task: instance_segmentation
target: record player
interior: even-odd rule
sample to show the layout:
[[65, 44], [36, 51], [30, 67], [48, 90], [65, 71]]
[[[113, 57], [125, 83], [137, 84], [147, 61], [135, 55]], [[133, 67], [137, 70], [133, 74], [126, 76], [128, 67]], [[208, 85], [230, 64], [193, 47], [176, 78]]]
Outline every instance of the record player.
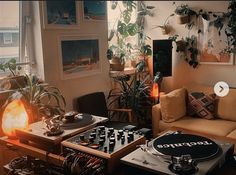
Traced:
[[208, 139], [208, 138], [195, 135], [188, 134], [184, 134], [180, 132], [169, 131], [164, 134], [141, 146], [136, 150], [121, 159], [121, 161], [124, 165], [128, 174], [140, 173], [145, 174], [161, 174], [172, 175], [177, 174], [181, 175], [194, 174], [198, 175], [211, 174], [218, 168], [221, 168], [226, 161], [232, 158], [234, 145], [230, 143], [222, 142], [221, 141]]
[[104, 117], [96, 116], [88, 114], [76, 113], [72, 111], [71, 111], [67, 113], [66, 113], [62, 119], [58, 116], [42, 121], [37, 122], [30, 124], [29, 129], [25, 130], [21, 130], [17, 129], [16, 132], [16, 136], [19, 138], [20, 142], [26, 143], [28, 144], [32, 144], [41, 148], [45, 149], [49, 151], [55, 150], [55, 146], [56, 146], [60, 147], [60, 143], [64, 140], [77, 134], [94, 127], [99, 123], [107, 121], [108, 119]]

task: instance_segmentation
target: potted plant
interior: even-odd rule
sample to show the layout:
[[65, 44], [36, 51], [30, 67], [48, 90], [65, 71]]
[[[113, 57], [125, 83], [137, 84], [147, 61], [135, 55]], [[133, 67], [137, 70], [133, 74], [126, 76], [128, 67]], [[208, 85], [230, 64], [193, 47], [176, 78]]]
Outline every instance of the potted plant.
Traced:
[[65, 112], [65, 107], [66, 103], [64, 98], [58, 88], [45, 84], [40, 83], [40, 80], [34, 75], [30, 76], [26, 75], [26, 81], [27, 86], [24, 88], [21, 87], [17, 89], [18, 90], [9, 96], [9, 97], [3, 106], [3, 108], [12, 101], [16, 99], [20, 99], [23, 102], [27, 112], [30, 117], [30, 123], [40, 120], [42, 116], [49, 117], [62, 114]]
[[[123, 1], [122, 3], [123, 7], [121, 9], [120, 7], [117, 1], [112, 1], [111, 4], [111, 9], [115, 9], [119, 6], [120, 14], [119, 18], [117, 20], [117, 25], [114, 25], [114, 27], [110, 32], [108, 39], [109, 43], [109, 47], [107, 51], [107, 58], [109, 59], [111, 70], [120, 71], [124, 69], [125, 61], [128, 60], [131, 54], [133, 48], [132, 43], [128, 42], [128, 38], [133, 37], [138, 33], [138, 27], [136, 22], [131, 22], [131, 17], [133, 12], [136, 7], [136, 3], [133, 1]], [[111, 39], [115, 38], [115, 40]]]
[[147, 76], [143, 79], [142, 80], [136, 71], [133, 76], [127, 75], [123, 76], [115, 77], [116, 81], [120, 84], [119, 90], [115, 89], [111, 89], [108, 96], [108, 106], [113, 106], [114, 104], [118, 104], [118, 107], [121, 108], [132, 109], [133, 114], [138, 118], [136, 119], [142, 119], [140, 118], [145, 117], [145, 112], [147, 106], [151, 106], [152, 102], [151, 98], [150, 97], [150, 92], [151, 88], [149, 84], [148, 85], [149, 76]]
[[166, 35], [170, 33], [170, 26], [168, 25], [168, 21], [170, 17], [174, 16], [174, 14], [172, 14], [168, 16], [165, 20], [163, 24], [164, 25], [159, 25], [154, 27], [153, 29], [158, 28], [160, 28], [162, 32], [163, 35]]
[[16, 59], [13, 58], [6, 62], [0, 63], [0, 70], [4, 71], [5, 73], [8, 69], [10, 73], [11, 74], [6, 77], [4, 77], [1, 81], [4, 83], [1, 83], [1, 89], [5, 90], [10, 89], [16, 89], [20, 87], [24, 87], [26, 84], [25, 76], [21, 75], [19, 75], [19, 73], [22, 68], [22, 67], [16, 64]]
[[185, 24], [190, 22], [190, 17], [191, 15], [195, 15], [197, 13], [190, 8], [189, 7], [187, 4], [180, 4], [182, 5], [176, 6], [175, 12], [176, 16], [176, 20], [178, 24]]

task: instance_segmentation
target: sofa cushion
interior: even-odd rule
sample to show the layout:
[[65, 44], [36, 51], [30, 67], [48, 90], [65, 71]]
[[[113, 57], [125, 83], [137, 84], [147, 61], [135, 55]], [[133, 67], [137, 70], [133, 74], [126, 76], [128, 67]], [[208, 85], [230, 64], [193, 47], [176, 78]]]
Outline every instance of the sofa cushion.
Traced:
[[200, 118], [195, 118], [188, 116], [184, 116], [186, 117], [181, 118], [181, 120], [175, 121], [171, 123], [167, 123], [163, 121], [160, 121], [159, 126], [160, 131], [166, 130], [167, 129], [172, 126], [180, 127], [181, 128], [190, 130], [194, 131], [208, 134], [212, 135], [221, 136], [225, 136], [227, 135], [235, 129], [236, 129], [236, 122], [223, 120], [222, 119], [208, 120]]
[[217, 110], [217, 116], [222, 119], [234, 121], [236, 121], [236, 89], [230, 89], [228, 95], [224, 97], [219, 97]]
[[191, 115], [195, 115], [202, 118], [208, 119], [212, 119], [214, 118], [215, 110], [215, 99], [216, 95], [214, 94], [207, 95], [203, 93], [197, 92], [193, 92], [188, 94], [188, 114]]
[[186, 99], [185, 101], [186, 95], [186, 89], [184, 88], [180, 88], [182, 89], [177, 89], [167, 94], [163, 95], [160, 96], [160, 104], [161, 108], [162, 120], [166, 122], [172, 122], [177, 120], [184, 116], [186, 113]]

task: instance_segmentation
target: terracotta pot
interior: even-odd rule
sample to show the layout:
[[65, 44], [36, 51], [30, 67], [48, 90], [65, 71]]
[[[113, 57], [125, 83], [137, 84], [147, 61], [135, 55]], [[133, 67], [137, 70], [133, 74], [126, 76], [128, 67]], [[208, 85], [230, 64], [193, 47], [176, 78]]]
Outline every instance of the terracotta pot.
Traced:
[[188, 15], [176, 15], [176, 20], [178, 24], [185, 24], [190, 22], [190, 16]]
[[111, 71], [124, 71], [125, 65], [125, 63], [121, 63], [120, 58], [118, 57], [114, 57], [109, 61], [110, 63], [110, 67]]
[[21, 87], [22, 87], [22, 88], [26, 86], [26, 80], [25, 76], [16, 76], [12, 77], [9, 77], [8, 80], [10, 84], [10, 89], [17, 89]]
[[131, 66], [134, 68], [136, 68], [136, 64], [137, 64], [136, 60], [131, 60]]
[[163, 26], [165, 27], [161, 27], [162, 34], [165, 35], [169, 34], [170, 32], [170, 30], [168, 26]]
[[185, 51], [186, 48], [185, 41], [181, 40], [177, 41], [176, 42], [177, 50], [183, 52], [181, 51]]

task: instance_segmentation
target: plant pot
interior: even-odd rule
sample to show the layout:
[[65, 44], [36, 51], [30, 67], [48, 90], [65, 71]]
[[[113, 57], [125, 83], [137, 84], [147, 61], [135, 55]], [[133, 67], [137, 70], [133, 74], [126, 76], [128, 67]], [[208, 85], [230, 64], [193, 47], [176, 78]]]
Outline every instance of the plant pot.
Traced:
[[23, 88], [26, 86], [26, 81], [25, 76], [15, 76], [11, 77], [6, 77], [0, 80], [0, 87], [1, 85], [0, 89], [3, 90], [12, 90], [20, 88], [20, 87]]
[[21, 87], [22, 88], [24, 88], [26, 85], [26, 80], [25, 76], [21, 76], [23, 75], [19, 76], [9, 77], [9, 81], [11, 85], [10, 89], [17, 89]]
[[167, 26], [163, 26], [162, 28], [161, 26], [161, 31], [163, 35], [166, 35], [170, 33], [170, 28]]
[[120, 58], [118, 57], [114, 57], [109, 61], [110, 63], [110, 70], [113, 71], [124, 71], [125, 63], [121, 63]]
[[136, 64], [137, 64], [136, 60], [131, 60], [131, 67], [136, 68]]
[[176, 20], [177, 24], [185, 24], [190, 22], [190, 16], [188, 15], [176, 15]]
[[177, 41], [176, 40], [177, 51], [178, 51], [182, 52], [185, 51], [186, 47], [185, 41], [181, 40]]

